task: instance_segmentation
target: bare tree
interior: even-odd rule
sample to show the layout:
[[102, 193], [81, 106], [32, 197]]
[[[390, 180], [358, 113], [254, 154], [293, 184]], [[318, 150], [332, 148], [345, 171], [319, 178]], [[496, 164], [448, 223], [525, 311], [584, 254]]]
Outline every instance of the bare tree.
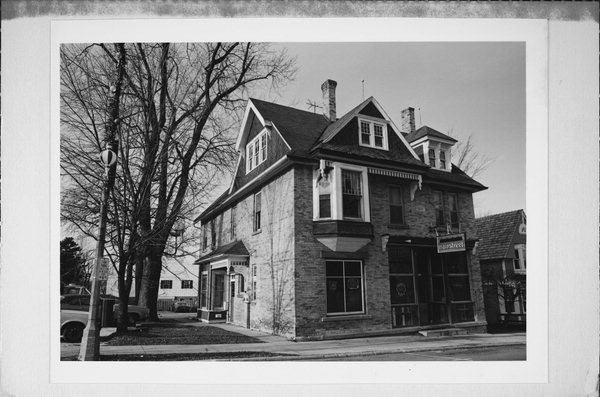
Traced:
[[[118, 172], [113, 198], [114, 209], [110, 214], [112, 253], [128, 263], [126, 279], [134, 267], [139, 303], [148, 307], [152, 319], [157, 320], [156, 305], [163, 255], [175, 240], [172, 231], [175, 225], [190, 223], [205, 201], [208, 192], [233, 163], [233, 132], [249, 88], [262, 82], [276, 88], [294, 75], [293, 61], [283, 52], [273, 52], [267, 44], [244, 43], [147, 44], [127, 44], [128, 58], [126, 73]], [[63, 156], [71, 158], [80, 152], [82, 161], [71, 160], [63, 169], [67, 182], [63, 191], [63, 219], [91, 236], [91, 224], [96, 206], [95, 185], [99, 178], [87, 165], [95, 163], [94, 152], [98, 147], [97, 126], [101, 119], [103, 104], [96, 92], [104, 92], [109, 70], [106, 66], [116, 57], [107, 46], [101, 44], [93, 46], [73, 46], [64, 50], [64, 63], [71, 70], [63, 72], [67, 77], [61, 119], [71, 132], [61, 145]]]
[[[471, 133], [466, 140], [459, 140], [455, 145], [452, 150], [453, 163], [470, 177], [475, 178], [487, 169], [492, 164], [495, 162], [495, 158], [489, 157], [478, 150], [473, 143], [474, 139]], [[453, 136], [453, 131], [449, 130], [449, 135]]]

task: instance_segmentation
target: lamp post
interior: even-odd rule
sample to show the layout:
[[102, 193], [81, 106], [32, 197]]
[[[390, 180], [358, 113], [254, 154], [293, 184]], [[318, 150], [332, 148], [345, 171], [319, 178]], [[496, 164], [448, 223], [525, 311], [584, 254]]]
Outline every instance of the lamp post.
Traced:
[[100, 212], [99, 231], [97, 244], [95, 264], [92, 274], [92, 286], [90, 306], [87, 324], [84, 331], [80, 348], [79, 361], [99, 360], [99, 338], [100, 328], [98, 310], [98, 303], [100, 292], [99, 274], [103, 261], [106, 232], [107, 212], [111, 191], [115, 182], [117, 150], [118, 149], [117, 132], [120, 121], [119, 114], [120, 97], [125, 73], [126, 51], [123, 43], [117, 43], [113, 45], [118, 54], [116, 80], [110, 87], [110, 95], [108, 106], [108, 121], [106, 125], [104, 140], [106, 147], [100, 154], [100, 158], [104, 166], [104, 181]]
[[84, 330], [80, 347], [79, 360], [82, 361], [98, 360], [99, 356], [99, 336], [101, 325], [99, 322], [99, 310], [100, 282], [99, 278], [101, 265], [103, 267], [105, 239], [106, 234], [107, 210], [109, 197], [114, 181], [115, 165], [117, 156], [115, 150], [118, 145], [117, 141], [113, 140], [107, 144], [106, 150], [102, 151], [100, 157], [105, 168], [103, 193], [100, 210], [100, 221], [95, 263], [92, 273], [92, 286], [90, 304], [87, 325]]

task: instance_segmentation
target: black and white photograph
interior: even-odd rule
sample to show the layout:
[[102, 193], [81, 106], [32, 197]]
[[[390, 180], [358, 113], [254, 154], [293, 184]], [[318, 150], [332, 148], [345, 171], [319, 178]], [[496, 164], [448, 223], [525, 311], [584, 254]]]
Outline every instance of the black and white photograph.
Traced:
[[364, 361], [526, 360], [525, 61], [525, 43], [216, 43], [129, 43], [67, 44], [61, 45], [61, 224], [65, 233], [61, 242], [61, 357], [65, 360], [177, 360], [236, 359]]
[[[4, 266], [3, 285], [31, 287], [36, 298], [36, 326], [28, 327], [23, 312], [3, 298], [4, 357], [37, 357], [31, 364], [45, 377], [34, 386], [11, 381], [7, 390], [17, 395], [169, 393], [183, 394], [206, 387], [206, 394], [237, 390], [252, 395], [282, 394], [287, 386], [297, 394], [388, 394], [402, 386], [409, 395], [519, 394], [595, 396], [598, 392], [598, 189], [583, 194], [575, 205], [573, 193], [590, 190], [589, 178], [598, 179], [598, 145], [574, 99], [586, 93], [575, 70], [588, 70], [589, 63], [563, 67], [555, 61], [571, 38], [562, 29], [580, 27], [582, 36], [590, 32], [584, 18], [571, 24], [540, 18], [476, 18], [316, 17], [222, 18], [208, 18], [47, 18], [50, 34], [39, 59], [50, 69], [23, 82], [24, 92], [45, 81], [44, 112], [39, 115], [48, 126], [34, 133], [35, 117], [3, 122], [3, 131], [32, 131], [9, 134], [3, 150], [3, 262], [14, 262], [18, 251], [29, 277]], [[22, 324], [21, 345], [14, 343], [16, 322]], [[2, 44], [8, 57], [25, 49]], [[4, 80], [3, 91], [15, 93], [15, 82]], [[8, 368], [6, 358], [2, 366], [5, 378], [19, 367]], [[10, 116], [14, 104], [3, 102], [3, 113]], [[556, 387], [556, 372], [564, 373], [564, 385]], [[8, 206], [19, 190], [19, 207]], [[19, 243], [27, 235], [36, 248]]]

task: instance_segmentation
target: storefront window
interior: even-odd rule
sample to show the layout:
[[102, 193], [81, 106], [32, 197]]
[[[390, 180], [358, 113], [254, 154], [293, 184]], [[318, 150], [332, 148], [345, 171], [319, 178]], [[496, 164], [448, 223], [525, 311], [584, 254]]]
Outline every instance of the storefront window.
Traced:
[[364, 311], [363, 304], [364, 299], [363, 294], [363, 284], [362, 263], [359, 261], [327, 261], [326, 266], [327, 300], [327, 314], [359, 313]]

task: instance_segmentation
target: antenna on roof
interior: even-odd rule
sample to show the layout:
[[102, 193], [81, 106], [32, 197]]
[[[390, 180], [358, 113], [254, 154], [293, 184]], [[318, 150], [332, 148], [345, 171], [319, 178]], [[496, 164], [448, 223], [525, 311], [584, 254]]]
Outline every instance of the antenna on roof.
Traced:
[[424, 125], [422, 124], [421, 113], [421, 109], [420, 107], [418, 108], [419, 114], [419, 120], [420, 126]]
[[364, 81], [366, 80], [362, 79], [361, 81], [362, 85], [362, 94], [361, 101], [364, 101]]
[[308, 99], [306, 104], [307, 104], [309, 108], [313, 108], [313, 113], [316, 113], [316, 109], [318, 108], [322, 108], [322, 106], [317, 105], [317, 103], [313, 101], [309, 100]]

